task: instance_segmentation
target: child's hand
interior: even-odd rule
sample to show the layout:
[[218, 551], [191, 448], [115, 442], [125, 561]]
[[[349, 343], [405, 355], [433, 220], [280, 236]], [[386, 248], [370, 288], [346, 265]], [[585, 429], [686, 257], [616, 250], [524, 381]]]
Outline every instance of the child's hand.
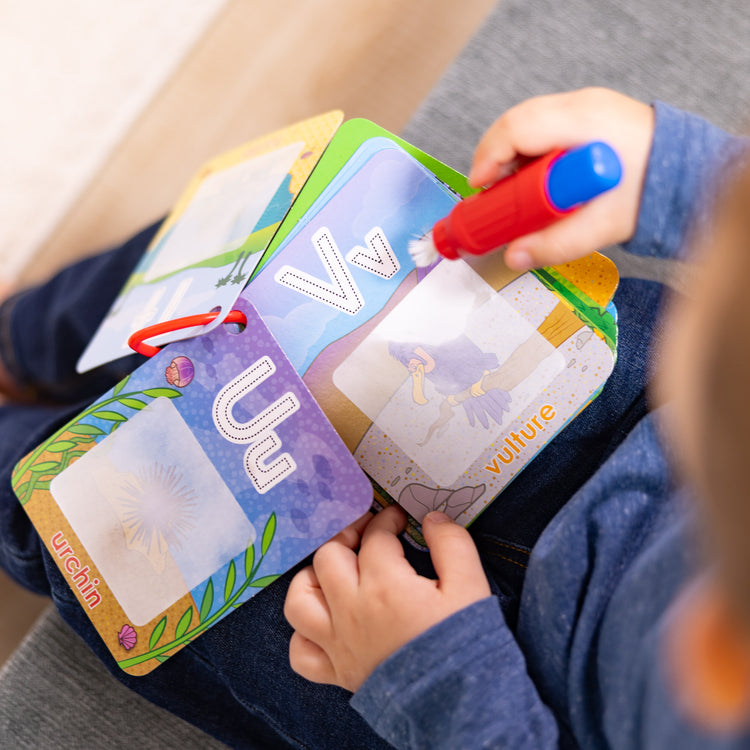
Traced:
[[474, 187], [487, 186], [510, 174], [518, 164], [519, 158], [540, 156], [556, 148], [569, 148], [598, 140], [606, 141], [618, 154], [623, 166], [623, 179], [617, 187], [593, 200], [570, 216], [544, 229], [509, 243], [505, 255], [506, 265], [517, 270], [557, 264], [577, 259], [608, 245], [627, 241], [635, 232], [642, 188], [654, 130], [653, 109], [647, 105], [608, 89], [590, 88], [573, 92], [532, 98], [508, 110], [486, 132], [476, 149], [469, 180]]
[[285, 615], [294, 629], [290, 644], [290, 663], [295, 672], [314, 682], [335, 684], [355, 692], [378, 664], [412, 639], [455, 612], [490, 595], [490, 590], [473, 541], [466, 530], [441, 513], [428, 514], [423, 524], [423, 533], [429, 547], [438, 581], [419, 576], [405, 558], [397, 535], [405, 528], [405, 513], [397, 506], [390, 506], [373, 517], [365, 516], [318, 549], [313, 558], [313, 565], [300, 571], [291, 582], [284, 609]]

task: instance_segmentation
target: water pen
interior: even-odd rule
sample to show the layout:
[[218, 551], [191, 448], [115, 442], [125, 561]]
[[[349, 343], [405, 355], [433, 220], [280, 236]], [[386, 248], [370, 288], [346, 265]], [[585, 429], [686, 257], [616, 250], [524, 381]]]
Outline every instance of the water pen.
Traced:
[[466, 198], [456, 205], [447, 216], [437, 222], [430, 233], [410, 244], [409, 251], [417, 267], [431, 266], [440, 256], [454, 260], [463, 254], [484, 255], [523, 235], [540, 230], [575, 211], [581, 205], [618, 184], [622, 174], [621, 163], [615, 151], [606, 143], [594, 142], [568, 150], [556, 150], [530, 162], [511, 175], [499, 181], [489, 188]]

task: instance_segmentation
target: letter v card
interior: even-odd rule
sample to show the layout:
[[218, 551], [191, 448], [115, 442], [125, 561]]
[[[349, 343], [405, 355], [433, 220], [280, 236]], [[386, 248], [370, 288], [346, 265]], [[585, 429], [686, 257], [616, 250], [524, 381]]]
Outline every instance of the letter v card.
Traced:
[[371, 485], [249, 302], [241, 298], [235, 306], [247, 316], [247, 327], [225, 324], [204, 335], [169, 345], [17, 464], [13, 486], [58, 566], [122, 669], [131, 674], [146, 674], [368, 510], [372, 502]]
[[284, 242], [258, 275], [250, 281], [241, 296], [251, 301], [297, 370], [309, 386], [308, 374], [313, 364], [328, 347], [365, 325], [385, 309], [400, 286], [416, 283], [416, 271], [408, 249], [410, 242], [422, 236], [450, 211], [457, 200], [434, 175], [403, 149], [392, 143], [375, 151], [329, 199]]

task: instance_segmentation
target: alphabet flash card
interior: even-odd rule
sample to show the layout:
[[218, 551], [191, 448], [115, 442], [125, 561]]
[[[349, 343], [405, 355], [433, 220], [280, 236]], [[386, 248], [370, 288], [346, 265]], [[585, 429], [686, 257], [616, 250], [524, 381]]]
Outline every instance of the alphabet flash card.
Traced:
[[372, 486], [249, 303], [240, 299], [236, 306], [248, 319], [243, 331], [227, 323], [200, 337], [168, 346], [18, 463], [13, 480], [14, 488], [55, 561], [120, 666], [132, 675], [148, 672], [222, 618], [371, 507]]
[[545, 471], [533, 458], [600, 392], [615, 363], [617, 343], [617, 313], [611, 301], [618, 279], [615, 265], [598, 253], [573, 263], [521, 273], [508, 270], [499, 253], [416, 268], [408, 248], [470, 192], [465, 177], [367, 120], [341, 121], [341, 113], [330, 113], [271, 135], [214, 161], [193, 182], [158, 234], [80, 361], [81, 371], [125, 354], [124, 342], [138, 329], [195, 313], [220, 313], [209, 326], [175, 329], [156, 341], [163, 349], [19, 462], [12, 477], [15, 491], [64, 577], [121, 668], [133, 675], [148, 673], [372, 507], [398, 502], [411, 516], [405, 541], [421, 546], [420, 522], [429, 510], [439, 509], [467, 526], [523, 471]]

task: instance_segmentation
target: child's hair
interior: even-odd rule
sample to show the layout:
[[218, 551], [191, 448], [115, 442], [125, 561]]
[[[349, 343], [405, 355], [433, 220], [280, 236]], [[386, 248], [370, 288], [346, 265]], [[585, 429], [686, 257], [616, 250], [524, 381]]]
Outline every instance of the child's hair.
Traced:
[[[705, 357], [696, 366], [704, 368], [698, 375], [700, 403], [695, 405], [700, 435], [700, 483], [719, 561], [720, 576], [732, 603], [750, 628], [750, 167], [744, 166], [733, 178], [721, 198], [710, 243], [706, 250], [708, 261], [706, 285], [710, 295], [701, 307], [704, 312], [708, 303], [713, 309], [704, 335]], [[693, 363], [684, 362], [684, 367], [692, 367]], [[695, 281], [702, 283], [700, 275]]]

